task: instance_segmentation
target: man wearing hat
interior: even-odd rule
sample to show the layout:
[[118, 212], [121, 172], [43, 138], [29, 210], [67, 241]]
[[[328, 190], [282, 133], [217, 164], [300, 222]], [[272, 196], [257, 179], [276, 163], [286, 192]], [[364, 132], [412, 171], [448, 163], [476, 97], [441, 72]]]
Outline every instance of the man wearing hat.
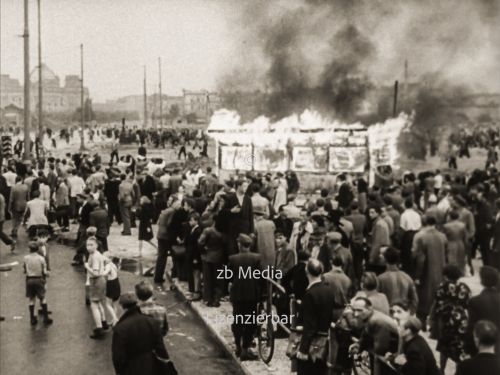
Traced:
[[113, 329], [112, 346], [112, 359], [116, 374], [125, 375], [133, 375], [137, 374], [146, 375], [155, 375], [155, 356], [168, 359], [168, 355], [163, 340], [160, 328], [155, 319], [141, 313], [136, 294], [132, 292], [128, 292], [121, 295], [119, 301], [120, 305], [124, 309], [124, 313], [116, 325]]
[[260, 269], [261, 257], [259, 254], [251, 253], [250, 250], [253, 241], [251, 237], [245, 234], [239, 234], [237, 241], [239, 250], [238, 254], [231, 255], [229, 258], [229, 267], [232, 272], [230, 291], [230, 298], [233, 308], [233, 319], [232, 330], [236, 346], [236, 354], [242, 361], [257, 359], [257, 355], [251, 350], [251, 347], [256, 327], [252, 318], [250, 324], [245, 324], [247, 315], [255, 317], [257, 305], [261, 295], [260, 286], [261, 280], [247, 277], [249, 269], [253, 275], [253, 271]]
[[325, 272], [331, 271], [332, 267], [331, 263], [334, 258], [338, 256], [342, 258], [343, 264], [342, 268], [345, 274], [352, 280], [354, 276], [353, 261], [351, 252], [346, 248], [341, 245], [342, 235], [338, 232], [328, 232], [326, 235], [326, 239], [325, 244], [321, 246], [318, 258], [323, 264]]

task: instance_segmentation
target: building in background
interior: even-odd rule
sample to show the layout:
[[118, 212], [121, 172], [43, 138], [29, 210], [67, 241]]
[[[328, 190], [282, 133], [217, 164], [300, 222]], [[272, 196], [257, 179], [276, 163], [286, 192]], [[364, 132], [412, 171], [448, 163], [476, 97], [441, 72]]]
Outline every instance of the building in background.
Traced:
[[[80, 107], [80, 77], [76, 75], [69, 75], [65, 77], [64, 85], [62, 85], [58, 76], [46, 65], [42, 63], [43, 111], [49, 113], [73, 112]], [[2, 74], [0, 80], [1, 104], [3, 109], [10, 105], [14, 105], [19, 108], [24, 108], [24, 94], [23, 87], [17, 79], [12, 78], [8, 75]], [[38, 108], [38, 70], [36, 67], [31, 73], [31, 110], [34, 111]], [[89, 97], [89, 92], [88, 88], [84, 87], [84, 101]]]

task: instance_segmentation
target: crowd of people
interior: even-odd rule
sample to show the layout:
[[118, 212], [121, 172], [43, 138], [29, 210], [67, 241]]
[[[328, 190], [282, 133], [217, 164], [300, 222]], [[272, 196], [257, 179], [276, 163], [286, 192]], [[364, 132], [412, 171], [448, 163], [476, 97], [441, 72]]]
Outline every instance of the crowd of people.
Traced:
[[[128, 332], [139, 333], [132, 327], [120, 329], [115, 307], [116, 300], [127, 310], [128, 324], [149, 325], [149, 321], [139, 322], [146, 310], [157, 318], [161, 308], [142, 305], [136, 299], [151, 302], [152, 287], [146, 284], [136, 296], [121, 294], [117, 277], [117, 262], [107, 255], [109, 230], [113, 223], [122, 226], [121, 236], [132, 236], [132, 227], [138, 227], [139, 246], [156, 238], [158, 253], [154, 270], [154, 284], [161, 289], [167, 279], [187, 281], [192, 300], [217, 308], [222, 300], [230, 299], [234, 316], [256, 314], [257, 305], [265, 293], [261, 280], [242, 276], [238, 270], [245, 266], [255, 271], [270, 268], [281, 271], [276, 280], [287, 290], [287, 296], [275, 302], [279, 311], [289, 315], [290, 300], [297, 301], [297, 318], [292, 330], [290, 356], [299, 374], [349, 373], [358, 353], [369, 352], [374, 374], [384, 374], [396, 368], [404, 374], [437, 374], [445, 371], [449, 359], [457, 364], [457, 375], [470, 374], [478, 358], [493, 358], [483, 374], [498, 372], [500, 309], [499, 281], [500, 259], [500, 175], [493, 163], [468, 175], [444, 173], [438, 170], [419, 173], [405, 172], [400, 179], [389, 177], [370, 186], [363, 176], [339, 174], [333, 187], [311, 195], [302, 203], [299, 177], [293, 171], [273, 173], [246, 172], [222, 181], [210, 167], [159, 169], [152, 173], [138, 163], [121, 166], [113, 161], [104, 165], [100, 156], [74, 154], [58, 159], [50, 158], [42, 171], [15, 158], [9, 161], [0, 178], [0, 216], [0, 239], [15, 251], [18, 229], [25, 222], [31, 240], [25, 262], [31, 323], [37, 324], [34, 309], [35, 298], [40, 300], [45, 323], [51, 323], [45, 298], [44, 281], [49, 273], [49, 259], [45, 244], [47, 237], [69, 230], [71, 221], [79, 226], [73, 265], [86, 269], [87, 295], [95, 325], [91, 338], [101, 338], [108, 326], [115, 325], [113, 348], [117, 370], [133, 362], [140, 368], [140, 359], [124, 354]], [[242, 360], [257, 359], [253, 346], [257, 325], [236, 320], [232, 327], [238, 357]], [[461, 277], [479, 272], [483, 291], [474, 297]], [[421, 331], [427, 331], [437, 340], [439, 367]], [[2, 231], [3, 222], [10, 217], [13, 221], [10, 236]], [[233, 277], [223, 278], [220, 271], [227, 267], [234, 270]], [[151, 336], [151, 342], [157, 343], [162, 332], [159, 327]], [[327, 340], [333, 322], [336, 340]], [[142, 144], [139, 161], [148, 157]], [[172, 258], [172, 269], [167, 270], [168, 257]], [[482, 264], [478, 270], [474, 267], [479, 257]]]

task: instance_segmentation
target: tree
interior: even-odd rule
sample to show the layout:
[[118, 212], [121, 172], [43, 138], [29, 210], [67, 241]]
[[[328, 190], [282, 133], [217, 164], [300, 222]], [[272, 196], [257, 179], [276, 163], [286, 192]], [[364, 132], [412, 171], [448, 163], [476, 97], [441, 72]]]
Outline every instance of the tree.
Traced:
[[178, 104], [173, 104], [172, 106], [171, 104], [169, 111], [169, 115], [171, 118], [175, 118], [179, 117], [180, 113], [180, 109]]
[[196, 123], [197, 121], [197, 117], [195, 113], [188, 113], [190, 114], [186, 115], [186, 121], [189, 123]]

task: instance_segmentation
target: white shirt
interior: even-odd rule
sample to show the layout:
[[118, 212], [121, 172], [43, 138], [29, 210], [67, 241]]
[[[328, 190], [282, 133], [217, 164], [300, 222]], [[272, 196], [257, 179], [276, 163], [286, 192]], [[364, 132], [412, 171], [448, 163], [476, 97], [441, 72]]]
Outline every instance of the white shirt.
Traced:
[[405, 231], [419, 231], [422, 226], [421, 218], [419, 214], [414, 210], [411, 207], [410, 209], [406, 209], [401, 216], [400, 223], [400, 227]]
[[74, 175], [70, 175], [67, 179], [70, 190], [70, 196], [75, 198], [78, 194], [82, 194], [85, 187], [86, 187], [85, 182], [80, 176]]
[[443, 184], [443, 176], [441, 174], [437, 174], [434, 178], [434, 187], [437, 189], [441, 189]]
[[437, 208], [444, 214], [449, 213], [447, 212], [451, 209], [451, 205], [449, 200], [448, 197], [444, 197], [437, 205]]
[[6, 180], [7, 186], [10, 187], [14, 186], [16, 180], [17, 174], [9, 170], [10, 171], [5, 172], [3, 175]]

